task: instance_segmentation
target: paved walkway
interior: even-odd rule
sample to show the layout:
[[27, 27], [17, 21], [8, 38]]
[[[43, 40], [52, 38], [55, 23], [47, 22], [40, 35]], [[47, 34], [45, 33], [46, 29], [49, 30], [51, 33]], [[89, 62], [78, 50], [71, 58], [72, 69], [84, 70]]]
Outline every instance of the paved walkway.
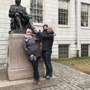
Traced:
[[63, 65], [56, 63], [53, 62], [52, 64], [53, 66], [53, 72], [57, 79], [57, 85], [56, 86], [44, 88], [38, 89], [36, 90], [90, 90], [90, 75], [84, 73], [73, 69]]

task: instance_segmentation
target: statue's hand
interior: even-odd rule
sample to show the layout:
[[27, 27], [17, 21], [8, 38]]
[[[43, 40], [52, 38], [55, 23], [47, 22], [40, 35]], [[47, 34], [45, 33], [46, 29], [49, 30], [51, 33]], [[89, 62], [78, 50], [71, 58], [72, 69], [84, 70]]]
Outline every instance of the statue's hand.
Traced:
[[32, 54], [29, 56], [32, 58], [35, 56]]
[[19, 16], [19, 13], [15, 13], [15, 16]]
[[40, 31], [35, 28], [34, 31], [38, 32]]
[[18, 11], [19, 14], [23, 15], [23, 12], [22, 11]]
[[35, 29], [34, 30], [35, 34], [39, 33], [39, 30]]

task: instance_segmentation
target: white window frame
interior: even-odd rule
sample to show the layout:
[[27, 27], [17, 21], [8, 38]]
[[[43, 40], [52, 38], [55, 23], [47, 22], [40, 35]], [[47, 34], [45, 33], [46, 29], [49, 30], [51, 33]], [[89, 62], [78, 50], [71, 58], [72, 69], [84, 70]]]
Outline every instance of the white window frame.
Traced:
[[[43, 22], [41, 23], [37, 23], [33, 22], [33, 25], [38, 26], [42, 26], [44, 23], [44, 1], [46, 0], [42, 0], [43, 4], [43, 9], [42, 7], [43, 12], [42, 16], [43, 14]], [[30, 1], [30, 3], [31, 3], [31, 2]], [[31, 9], [31, 6], [30, 7]]]
[[[81, 4], [84, 4], [89, 5], [88, 9], [89, 7], [88, 12], [88, 26], [87, 27], [81, 26], [81, 28], [84, 29], [90, 29], [90, 4], [89, 3], [81, 2]], [[81, 14], [80, 17], [81, 19]], [[81, 25], [81, 21], [80, 24]]]
[[70, 0], [64, 0], [68, 2], [68, 24], [66, 25], [62, 25], [58, 24], [58, 27], [70, 27], [70, 14], [71, 16], [70, 11]]

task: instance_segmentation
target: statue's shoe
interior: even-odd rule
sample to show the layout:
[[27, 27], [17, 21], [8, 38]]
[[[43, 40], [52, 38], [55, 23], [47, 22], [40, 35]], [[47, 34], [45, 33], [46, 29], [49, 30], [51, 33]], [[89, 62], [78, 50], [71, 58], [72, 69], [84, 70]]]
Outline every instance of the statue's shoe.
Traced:
[[18, 29], [21, 30], [23, 30], [23, 28]]

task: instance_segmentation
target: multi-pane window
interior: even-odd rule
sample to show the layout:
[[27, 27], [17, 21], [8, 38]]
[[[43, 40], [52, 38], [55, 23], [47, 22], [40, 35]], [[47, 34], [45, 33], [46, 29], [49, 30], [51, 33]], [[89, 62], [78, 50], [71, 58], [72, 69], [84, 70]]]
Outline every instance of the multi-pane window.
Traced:
[[30, 11], [31, 16], [32, 15], [34, 23], [43, 23], [43, 0], [30, 0], [30, 7], [31, 5]]
[[64, 58], [68, 58], [68, 45], [59, 45], [59, 57], [60, 59]]
[[81, 45], [81, 56], [83, 57], [84, 56], [88, 56], [88, 45]]
[[68, 0], [58, 0], [58, 24], [61, 25], [68, 25]]
[[85, 4], [81, 4], [81, 26], [88, 27], [88, 13], [89, 5]]

